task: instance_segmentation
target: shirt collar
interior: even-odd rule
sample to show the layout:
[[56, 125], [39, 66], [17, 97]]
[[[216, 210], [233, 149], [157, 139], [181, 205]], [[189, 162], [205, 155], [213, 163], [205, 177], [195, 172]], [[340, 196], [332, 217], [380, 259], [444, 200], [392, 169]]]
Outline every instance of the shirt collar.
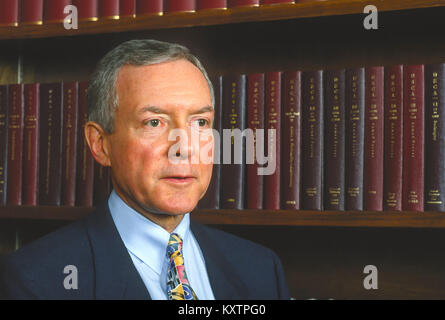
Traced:
[[[170, 235], [167, 231], [155, 223], [151, 221], [127, 205], [113, 189], [109, 198], [108, 203], [113, 220], [127, 250], [133, 254], [156, 272], [160, 274], [166, 259], [166, 250]], [[190, 218], [187, 212], [173, 232], [179, 234], [183, 240], [183, 242], [187, 242], [190, 225]]]

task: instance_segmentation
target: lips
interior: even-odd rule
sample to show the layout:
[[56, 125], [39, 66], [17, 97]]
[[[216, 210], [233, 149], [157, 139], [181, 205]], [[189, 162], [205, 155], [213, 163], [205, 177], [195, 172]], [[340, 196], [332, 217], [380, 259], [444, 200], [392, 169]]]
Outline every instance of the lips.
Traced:
[[195, 178], [194, 176], [186, 175], [171, 175], [173, 176], [169, 176], [162, 178], [165, 181], [176, 184], [186, 184], [191, 182], [195, 180]]

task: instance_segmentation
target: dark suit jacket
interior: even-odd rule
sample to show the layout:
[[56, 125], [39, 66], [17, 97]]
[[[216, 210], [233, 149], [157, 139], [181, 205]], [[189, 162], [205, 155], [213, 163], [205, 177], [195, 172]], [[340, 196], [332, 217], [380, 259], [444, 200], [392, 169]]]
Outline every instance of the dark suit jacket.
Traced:
[[[133, 263], [115, 226], [109, 211], [108, 205], [104, 204], [89, 216], [44, 237], [22, 248], [3, 259], [0, 270], [0, 289], [5, 299], [150, 299], [149, 294]], [[272, 251], [261, 246], [218, 230], [207, 227], [191, 220], [191, 229], [199, 244], [204, 256], [211, 286], [216, 299], [290, 299], [280, 261]], [[64, 274], [64, 268], [69, 265], [76, 266], [78, 273], [78, 289], [64, 289], [64, 280], [69, 274]]]

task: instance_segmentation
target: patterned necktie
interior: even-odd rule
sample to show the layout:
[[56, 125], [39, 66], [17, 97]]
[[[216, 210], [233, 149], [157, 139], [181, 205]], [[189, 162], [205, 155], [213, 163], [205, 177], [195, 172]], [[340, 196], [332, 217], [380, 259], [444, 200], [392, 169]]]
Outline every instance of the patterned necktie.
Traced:
[[169, 300], [198, 300], [197, 296], [191, 287], [186, 274], [184, 264], [184, 260], [182, 254], [182, 240], [180, 236], [175, 233], [171, 233], [167, 248], [167, 256], [169, 259], [168, 271], [167, 276], [167, 294]]

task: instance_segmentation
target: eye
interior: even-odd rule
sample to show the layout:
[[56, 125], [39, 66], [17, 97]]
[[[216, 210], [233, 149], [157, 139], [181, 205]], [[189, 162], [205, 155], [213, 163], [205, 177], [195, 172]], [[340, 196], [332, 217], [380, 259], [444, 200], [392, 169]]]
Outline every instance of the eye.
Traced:
[[153, 120], [149, 120], [146, 124], [152, 127], [158, 127], [160, 124], [160, 120], [158, 119], [151, 119]]
[[205, 119], [198, 119], [196, 120], [199, 127], [203, 127], [209, 124], [209, 121]]

